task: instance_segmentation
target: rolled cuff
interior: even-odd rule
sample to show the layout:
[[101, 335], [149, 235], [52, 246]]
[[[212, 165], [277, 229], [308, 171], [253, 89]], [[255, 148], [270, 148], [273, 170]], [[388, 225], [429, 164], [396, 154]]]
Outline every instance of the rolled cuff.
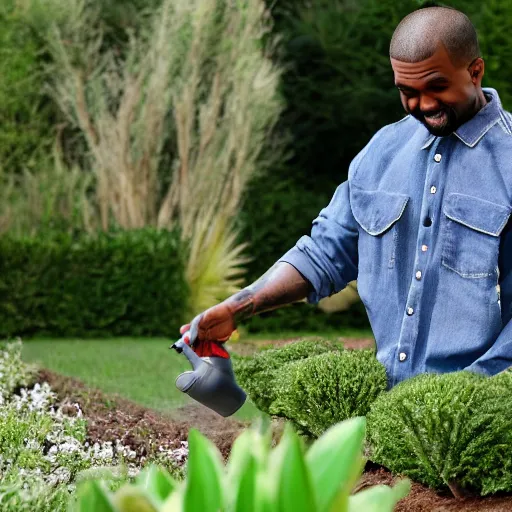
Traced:
[[[345, 288], [348, 283], [344, 282], [339, 275], [334, 266], [327, 261], [322, 261], [321, 251], [315, 248], [315, 244], [311, 238], [307, 236], [303, 236], [296, 245], [281, 257], [278, 261], [288, 263], [298, 270], [303, 276], [307, 280], [311, 283], [313, 290], [307, 297], [307, 301], [312, 304], [317, 304], [322, 298], [327, 297]], [[328, 269], [327, 272], [324, 270], [327, 265]]]

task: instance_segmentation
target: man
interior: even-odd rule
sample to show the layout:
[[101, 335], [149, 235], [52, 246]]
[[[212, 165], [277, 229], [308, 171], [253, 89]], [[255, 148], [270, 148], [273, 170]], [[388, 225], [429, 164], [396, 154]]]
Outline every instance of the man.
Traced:
[[396, 83], [407, 117], [380, 130], [350, 164], [348, 180], [338, 187], [330, 203], [313, 222], [311, 236], [305, 236], [255, 283], [196, 317], [189, 327], [192, 345], [200, 355], [226, 355], [219, 343], [227, 340], [241, 319], [306, 298], [312, 303], [341, 290], [355, 278], [376, 339], [378, 360], [386, 367], [390, 386], [422, 372], [449, 372], [464, 369], [492, 375], [512, 365], [512, 134], [512, 116], [503, 110], [497, 91], [481, 87], [484, 69], [475, 29], [465, 14], [450, 8], [428, 7], [409, 14], [396, 28], [390, 46], [390, 57]]

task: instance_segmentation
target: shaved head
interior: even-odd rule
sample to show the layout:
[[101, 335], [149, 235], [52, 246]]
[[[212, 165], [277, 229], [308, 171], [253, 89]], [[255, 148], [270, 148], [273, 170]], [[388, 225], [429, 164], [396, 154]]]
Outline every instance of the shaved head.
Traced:
[[422, 123], [435, 136], [448, 136], [474, 116], [488, 102], [481, 86], [485, 68], [485, 61], [481, 58], [476, 31], [467, 16], [461, 12], [451, 8], [435, 6], [423, 8], [413, 12], [403, 19], [394, 32], [390, 46], [390, 59], [394, 74], [395, 84], [399, 90], [402, 104], [407, 112]]
[[476, 30], [467, 16], [461, 12], [447, 7], [427, 7], [413, 12], [404, 18], [397, 27], [393, 35], [390, 46], [390, 57], [398, 61], [413, 63], [423, 61], [433, 56], [439, 46], [444, 46], [454, 65], [459, 66], [466, 66], [480, 56], [480, 50]]

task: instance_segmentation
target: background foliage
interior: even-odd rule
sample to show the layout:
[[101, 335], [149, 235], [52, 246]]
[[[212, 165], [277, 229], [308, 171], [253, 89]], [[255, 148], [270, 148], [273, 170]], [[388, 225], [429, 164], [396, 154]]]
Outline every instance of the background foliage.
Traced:
[[[249, 243], [244, 252], [250, 259], [245, 265], [248, 283], [260, 276], [304, 234], [309, 233], [312, 220], [329, 201], [337, 185], [346, 179], [350, 161], [378, 129], [401, 118], [403, 114], [388, 58], [388, 47], [392, 32], [403, 16], [421, 6], [433, 3], [416, 0], [266, 0], [272, 15], [273, 30], [262, 34], [264, 44], [277, 37], [278, 43], [271, 55], [275, 64], [282, 69], [280, 91], [286, 105], [271, 136], [267, 136], [257, 163], [267, 170], [251, 179], [236, 218], [240, 244]], [[0, 72], [0, 118], [3, 127], [0, 139], [0, 232], [8, 229], [26, 234], [48, 228], [83, 231], [95, 222], [89, 209], [94, 171], [88, 164], [89, 153], [84, 136], [60, 111], [47, 86], [54, 56], [45, 43], [44, 35], [51, 23], [65, 30], [70, 3], [62, 0], [5, 0], [0, 7], [0, 18], [2, 22]], [[462, 9], [476, 25], [486, 66], [485, 85], [497, 88], [505, 108], [512, 109], [512, 49], [506, 36], [512, 31], [512, 5], [506, 0], [494, 0], [487, 2], [448, 0], [440, 4]], [[118, 64], [129, 54], [134, 38], [147, 36], [153, 14], [163, 0], [98, 1], [80, 0], [85, 7], [96, 9], [90, 33], [102, 33], [98, 51], [100, 56]], [[333, 316], [318, 314], [318, 310], [304, 305], [275, 312], [249, 323], [250, 331], [301, 327], [305, 324], [321, 329], [347, 324], [369, 326], [364, 309], [360, 302], [348, 312]], [[176, 152], [174, 131], [169, 130], [162, 145], [159, 175], [164, 189], [169, 183], [168, 169]], [[208, 285], [215, 271], [203, 257], [197, 262], [206, 279], [190, 278]], [[225, 250], [215, 253], [214, 262], [225, 258]], [[284, 150], [275, 141], [287, 141]], [[246, 260], [236, 257], [237, 264]]]
[[0, 336], [5, 337], [18, 335], [29, 336], [34, 334], [62, 336], [159, 335], [175, 335], [185, 316], [188, 292], [184, 277], [185, 253], [177, 232], [159, 231], [146, 229], [91, 236], [84, 235], [75, 237], [66, 234], [19, 238], [7, 236], [0, 237]]

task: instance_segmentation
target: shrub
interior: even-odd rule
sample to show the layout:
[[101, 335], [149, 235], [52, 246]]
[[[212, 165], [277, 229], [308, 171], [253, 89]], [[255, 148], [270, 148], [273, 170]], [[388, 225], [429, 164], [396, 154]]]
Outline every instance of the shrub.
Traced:
[[0, 241], [0, 336], [44, 334], [55, 336], [138, 335], [170, 335], [176, 333], [184, 319], [188, 292], [184, 276], [185, 249], [180, 242], [178, 233], [146, 229], [94, 236], [81, 236], [74, 239], [69, 235], [51, 235], [32, 238], [16, 238], [4, 235]]
[[265, 412], [269, 412], [270, 407], [276, 396], [276, 375], [283, 370], [284, 366], [288, 363], [333, 350], [341, 350], [341, 347], [324, 340], [319, 339], [315, 341], [304, 340], [292, 343], [280, 348], [273, 348], [256, 353], [254, 356], [246, 357], [233, 356], [234, 368], [237, 380], [240, 385], [259, 409]]
[[348, 350], [341, 352], [329, 352], [288, 364], [275, 373], [274, 385], [276, 390], [276, 397], [270, 407], [270, 413], [288, 418], [298, 425], [310, 435], [317, 437], [334, 424], [352, 417], [366, 415], [375, 399], [387, 388], [387, 379], [384, 366], [378, 362], [373, 350]]
[[153, 511], [168, 512], [237, 512], [299, 510], [315, 512], [358, 510], [369, 512], [391, 512], [397, 501], [407, 494], [410, 486], [407, 481], [400, 482], [393, 488], [378, 486], [350, 496], [350, 491], [360, 476], [363, 468], [362, 449], [365, 425], [365, 418], [357, 418], [336, 426], [315, 442], [305, 455], [299, 437], [288, 427], [276, 449], [270, 450], [271, 436], [259, 433], [255, 430], [247, 430], [235, 441], [226, 470], [222, 467], [220, 454], [213, 444], [194, 429], [189, 434], [190, 456], [186, 481], [179, 485], [164, 472], [153, 466], [140, 475], [135, 485], [127, 485], [114, 494], [107, 491], [100, 482], [90, 482], [80, 489], [77, 511], [92, 512], [100, 509], [105, 512]]
[[391, 392], [381, 395], [373, 405], [368, 416], [368, 438], [372, 460], [387, 467], [395, 473], [403, 473], [420, 482], [437, 489], [449, 487], [454, 495], [459, 496], [467, 490], [485, 495], [501, 491], [512, 491], [512, 417], [510, 413], [512, 405], [512, 373], [508, 372], [489, 378], [467, 372], [458, 372], [444, 375], [423, 375], [397, 385]]

